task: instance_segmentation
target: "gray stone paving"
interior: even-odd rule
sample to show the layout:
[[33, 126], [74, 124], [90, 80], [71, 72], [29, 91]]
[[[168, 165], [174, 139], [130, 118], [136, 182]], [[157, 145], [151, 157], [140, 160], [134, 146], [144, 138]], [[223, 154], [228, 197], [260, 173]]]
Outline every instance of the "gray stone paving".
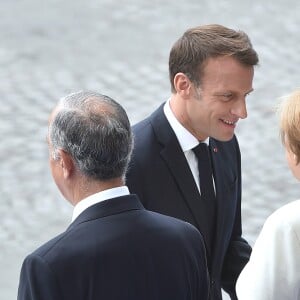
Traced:
[[273, 108], [278, 98], [300, 85], [300, 34], [300, 2], [295, 0], [257, 2], [253, 1], [199, 0], [174, 1], [169, 0], [93, 1], [59, 1], [16, 0], [1, 2], [0, 35], [0, 93], [1, 97], [0, 116], [0, 172], [1, 212], [0, 233], [0, 300], [15, 299], [20, 266], [24, 256], [38, 246], [64, 229], [70, 221], [72, 208], [59, 195], [49, 174], [45, 139], [48, 115], [60, 96], [81, 89], [92, 89], [114, 97], [127, 109], [132, 123], [142, 119], [169, 96], [167, 64], [169, 50], [173, 42], [189, 27], [206, 23], [219, 23], [246, 31], [249, 35], [260, 56], [260, 66], [256, 71], [254, 86], [255, 91], [248, 101], [249, 118], [239, 123], [238, 133], [243, 159], [243, 213], [244, 235], [253, 243], [266, 217], [279, 206], [299, 197], [299, 185], [288, 171], [278, 136], [277, 123]]

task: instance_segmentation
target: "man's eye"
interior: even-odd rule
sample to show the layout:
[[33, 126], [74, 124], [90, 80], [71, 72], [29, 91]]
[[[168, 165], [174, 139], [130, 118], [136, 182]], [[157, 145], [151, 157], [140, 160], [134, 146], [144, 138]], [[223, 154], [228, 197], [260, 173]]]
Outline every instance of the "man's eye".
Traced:
[[232, 99], [233, 98], [233, 94], [228, 92], [229, 93], [220, 93], [215, 95], [220, 98], [220, 100], [224, 101], [228, 101]]
[[228, 100], [232, 98], [232, 94], [230, 93], [224, 93], [226, 94], [222, 94], [222, 97], [225, 99], [223, 100]]

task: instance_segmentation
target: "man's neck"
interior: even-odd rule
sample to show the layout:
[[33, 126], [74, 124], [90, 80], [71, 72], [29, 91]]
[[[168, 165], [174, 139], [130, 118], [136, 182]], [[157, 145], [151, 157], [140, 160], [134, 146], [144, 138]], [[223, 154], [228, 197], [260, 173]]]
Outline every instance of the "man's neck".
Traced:
[[100, 181], [92, 180], [89, 178], [85, 178], [85, 179], [78, 182], [74, 187], [72, 195], [72, 199], [71, 204], [74, 206], [83, 199], [84, 199], [92, 195], [100, 192], [106, 190], [113, 188], [122, 186], [124, 185], [124, 181], [122, 178], [118, 178], [112, 179], [105, 181]]

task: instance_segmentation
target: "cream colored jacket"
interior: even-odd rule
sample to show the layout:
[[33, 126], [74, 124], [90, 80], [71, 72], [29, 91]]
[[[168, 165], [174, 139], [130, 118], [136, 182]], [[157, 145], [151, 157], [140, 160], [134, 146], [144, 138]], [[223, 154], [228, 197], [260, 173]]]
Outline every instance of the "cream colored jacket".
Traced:
[[240, 300], [275, 300], [300, 299], [300, 199], [286, 205], [277, 210], [267, 219], [259, 236], [255, 244], [249, 261], [243, 270], [238, 279], [236, 287], [238, 298]]

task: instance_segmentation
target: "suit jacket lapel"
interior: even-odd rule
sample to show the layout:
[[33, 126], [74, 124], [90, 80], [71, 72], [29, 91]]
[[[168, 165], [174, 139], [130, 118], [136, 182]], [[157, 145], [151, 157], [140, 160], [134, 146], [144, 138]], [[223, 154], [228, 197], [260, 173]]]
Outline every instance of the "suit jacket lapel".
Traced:
[[221, 143], [213, 139], [210, 139], [211, 157], [212, 157], [213, 171], [217, 194], [216, 195], [216, 206], [217, 210], [215, 230], [214, 240], [220, 244], [215, 244], [215, 249], [219, 249], [224, 247], [224, 238], [226, 241], [226, 230], [228, 227], [227, 222], [232, 220], [233, 216], [229, 216], [228, 213], [233, 211], [231, 205], [234, 205], [234, 197], [230, 189], [230, 185], [236, 180], [235, 175], [231, 172], [230, 163], [223, 152], [224, 148], [222, 147]]
[[[209, 234], [207, 226], [207, 215], [205, 205], [202, 201], [191, 171], [176, 136], [171, 127], [164, 114], [163, 105], [155, 112], [154, 112], [151, 118], [151, 122], [158, 140], [162, 146], [161, 156], [166, 163], [176, 182], [189, 209], [205, 240], [208, 241], [208, 236]], [[210, 253], [210, 246], [207, 242], [208, 253]]]
[[70, 225], [67, 230], [71, 229], [75, 226], [81, 223], [92, 220], [120, 213], [127, 211], [134, 210], [145, 209], [141, 203], [136, 195], [132, 194], [133, 195], [128, 195], [114, 198], [103, 201], [89, 207], [80, 214]]
[[[216, 235], [220, 233], [222, 234], [222, 226], [223, 222], [224, 212], [225, 207], [223, 207], [224, 201], [222, 201], [223, 197], [223, 181], [226, 177], [226, 174], [224, 174], [223, 162], [220, 158], [221, 153], [219, 153], [220, 150], [213, 139], [210, 139], [210, 151], [212, 163], [213, 171], [213, 175], [215, 184], [216, 194], [216, 215], [215, 234], [215, 239], [216, 241], [220, 240], [220, 239], [216, 237]], [[214, 248], [217, 248], [216, 244]], [[214, 152], [214, 149], [218, 149], [216, 150]]]

